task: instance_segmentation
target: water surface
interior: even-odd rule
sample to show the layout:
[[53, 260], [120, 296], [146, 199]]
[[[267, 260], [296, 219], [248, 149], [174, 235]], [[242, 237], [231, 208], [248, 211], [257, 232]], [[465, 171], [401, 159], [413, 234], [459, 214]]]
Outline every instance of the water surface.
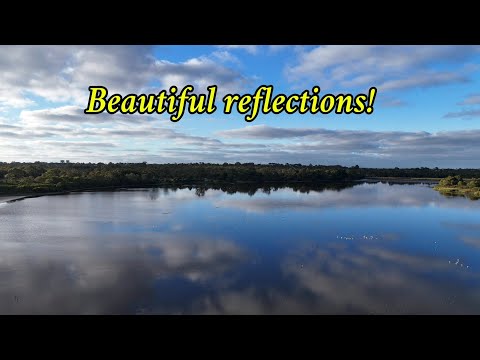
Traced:
[[378, 183], [358, 185], [340, 190], [296, 191], [289, 188], [250, 190], [246, 193], [208, 189], [140, 189], [109, 192], [88, 192], [57, 196], [48, 196], [0, 204], [0, 313], [7, 314], [346, 314], [480, 314], [480, 201], [444, 197], [426, 185], [391, 185]]

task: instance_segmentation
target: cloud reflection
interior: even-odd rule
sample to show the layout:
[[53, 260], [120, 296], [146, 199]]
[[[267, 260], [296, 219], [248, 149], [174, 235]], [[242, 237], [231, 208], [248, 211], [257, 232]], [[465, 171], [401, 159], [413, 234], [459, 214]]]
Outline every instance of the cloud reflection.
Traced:
[[427, 206], [453, 208], [480, 208], [480, 202], [475, 202], [461, 197], [451, 198], [446, 198], [426, 185], [387, 184], [381, 183], [372, 184], [364, 183], [339, 191], [325, 190], [321, 192], [312, 191], [307, 194], [295, 193], [288, 189], [277, 190], [276, 196], [267, 196], [259, 197], [252, 201], [245, 197], [221, 198], [215, 201], [216, 206], [239, 209], [247, 212], [258, 213], [264, 213], [274, 210], [284, 208], [299, 210], [304, 210], [320, 208], [370, 207], [423, 207]]
[[[342, 190], [304, 193], [283, 189], [268, 193], [259, 191], [252, 196], [240, 193], [228, 194], [209, 189], [200, 198], [193, 189], [172, 191], [158, 190], [91, 193], [31, 199], [5, 205], [0, 210], [0, 313], [5, 314], [108, 314], [112, 313], [211, 314], [381, 314], [480, 313], [479, 273], [474, 251], [479, 243], [473, 211], [447, 211], [448, 223], [440, 219], [438, 224], [449, 226], [438, 231], [423, 227], [422, 219], [405, 225], [420, 231], [402, 232], [401, 228], [379, 223], [374, 219], [367, 229], [373, 232], [355, 234], [355, 229], [339, 215], [339, 222], [307, 223], [299, 236], [295, 215], [281, 230], [277, 221], [266, 222], [252, 232], [240, 226], [238, 213], [221, 207], [240, 203], [243, 209], [269, 211], [284, 206], [290, 216], [298, 209], [320, 207], [353, 207], [355, 215], [370, 206], [408, 206], [473, 207], [480, 204], [466, 199], [447, 199], [427, 187], [405, 185], [365, 184]], [[433, 230], [427, 235], [441, 242], [442, 252], [436, 252], [437, 241], [425, 240], [425, 230]], [[456, 224], [456, 217], [466, 224]], [[402, 226], [403, 218], [395, 219]]]
[[[176, 293], [176, 286], [169, 287], [170, 294], [161, 294], [156, 287], [164, 281], [173, 281], [179, 283], [200, 284], [212, 278], [218, 279], [245, 259], [245, 251], [230, 241], [219, 239], [207, 239], [191, 236], [174, 237], [142, 234], [133, 239], [122, 236], [98, 239], [71, 239], [67, 242], [60, 238], [54, 237], [47, 242], [30, 250], [27, 244], [4, 241], [0, 242], [0, 314], [49, 314], [86, 314], [131, 313], [145, 307], [160, 306], [160, 312], [169, 313], [180, 310], [190, 299], [183, 299]], [[178, 303], [171, 305], [166, 300], [172, 297], [176, 298]]]
[[[335, 247], [318, 247], [308, 252], [298, 251], [283, 260], [282, 269], [284, 286], [272, 287], [251, 286], [243, 290], [232, 290], [221, 293], [215, 298], [204, 299], [204, 312], [210, 314], [407, 314], [479, 314], [480, 292], [465, 285], [468, 280], [478, 281], [479, 277], [476, 273], [455, 267], [446, 260], [425, 256], [414, 255], [378, 247], [360, 247], [353, 251], [349, 249], [340, 250]], [[447, 275], [442, 279], [433, 279], [433, 273]], [[450, 280], [454, 275], [456, 279]]]

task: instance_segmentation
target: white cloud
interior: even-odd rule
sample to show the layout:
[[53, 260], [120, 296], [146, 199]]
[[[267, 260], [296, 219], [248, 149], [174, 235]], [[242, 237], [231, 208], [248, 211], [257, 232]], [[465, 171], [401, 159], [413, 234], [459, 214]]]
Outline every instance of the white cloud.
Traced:
[[480, 104], [480, 94], [473, 94], [469, 96], [461, 102], [460, 101], [459, 105], [473, 105]]
[[381, 102], [381, 106], [386, 107], [398, 107], [405, 106], [408, 104], [404, 101], [399, 99], [387, 98]]
[[21, 126], [22, 125], [32, 125], [39, 126], [47, 124], [55, 124], [68, 123], [71, 125], [81, 125], [85, 123], [95, 124], [106, 123], [124, 122], [125, 123], [142, 123], [153, 118], [149, 116], [140, 114], [109, 114], [105, 112], [98, 114], [84, 114], [84, 108], [74, 105], [65, 106], [56, 108], [49, 108], [38, 110], [22, 110], [19, 116]]
[[233, 92], [237, 92], [241, 89], [248, 83], [248, 79], [244, 77], [236, 71], [218, 64], [209, 58], [205, 57], [190, 59], [182, 63], [173, 63], [165, 60], [155, 61], [155, 73], [158, 78], [162, 80], [164, 87], [168, 87], [174, 85], [181, 87], [188, 85], [194, 85], [196, 90], [204, 91], [209, 85], [218, 85], [218, 94]]
[[[225, 143], [215, 138], [190, 134], [180, 131], [168, 120], [138, 114], [130, 115], [114, 114], [85, 115], [79, 106], [65, 106], [56, 108], [28, 111], [23, 109], [16, 126], [0, 122], [0, 149], [3, 161], [19, 160], [23, 161], [48, 160], [58, 160], [58, 158], [67, 158], [73, 161], [144, 161], [146, 157], [160, 162], [193, 160], [202, 161], [202, 153], [213, 155], [227, 149], [231, 151], [244, 151], [265, 148], [264, 144], [234, 143]], [[190, 152], [196, 153], [193, 157]]]
[[382, 90], [396, 90], [410, 88], [424, 88], [437, 86], [446, 84], [455, 83], [463, 83], [468, 82], [468, 77], [462, 74], [450, 72], [424, 72], [426, 73], [419, 74], [414, 77], [394, 80], [390, 80], [383, 82], [380, 86]]
[[270, 52], [275, 53], [285, 50], [290, 47], [294, 47], [295, 46], [285, 45], [269, 45], [268, 48]]
[[219, 130], [218, 135], [223, 137], [230, 138], [243, 138], [266, 139], [276, 139], [298, 137], [306, 136], [311, 135], [315, 133], [322, 133], [326, 130], [322, 129], [296, 128], [285, 128], [273, 127], [266, 125], [253, 125], [242, 128], [220, 131]]
[[242, 128], [218, 132], [219, 136], [225, 138], [236, 138], [266, 140], [272, 141], [283, 140], [283, 143], [269, 142], [268, 148], [271, 151], [260, 154], [253, 154], [251, 158], [283, 162], [318, 163], [352, 165], [358, 164], [376, 167], [411, 166], [478, 167], [477, 159], [480, 155], [480, 146], [478, 142], [480, 135], [480, 130], [448, 131], [433, 133], [425, 132], [346, 130], [332, 130], [320, 128], [288, 128], [272, 127], [264, 125], [255, 125]]
[[[166, 86], [191, 84], [202, 88], [215, 84], [221, 89], [238, 91], [248, 81], [240, 73], [214, 61], [212, 57], [200, 57], [177, 63], [164, 60], [159, 60], [153, 57], [153, 46], [0, 46], [0, 106], [6, 107], [24, 108], [35, 103], [32, 95], [54, 102], [65, 102], [71, 105], [85, 106], [89, 95], [88, 87], [94, 85], [106, 86], [110, 93], [119, 93], [123, 94], [144, 92], [150, 90], [157, 92]], [[161, 87], [151, 85], [154, 81], [159, 82]]]
[[259, 48], [259, 46], [257, 45], [220, 45], [217, 47], [221, 48], [231, 50], [241, 49], [246, 51], [246, 52], [251, 54], [255, 54], [258, 52]]
[[[21, 127], [13, 129], [0, 127], [0, 149], [3, 161], [57, 160], [62, 157], [75, 161], [123, 162], [127, 161], [170, 162], [249, 162], [264, 163], [273, 162], [286, 163], [358, 165], [376, 167], [434, 166], [445, 167], [478, 167], [480, 130], [449, 131], [433, 133], [425, 132], [348, 130], [333, 130], [318, 128], [285, 128], [257, 125], [218, 132], [217, 137], [196, 135], [178, 130], [165, 121], [155, 120], [144, 120], [138, 123], [118, 122], [107, 124], [76, 123], [75, 120], [63, 123], [51, 123], [27, 116]], [[236, 139], [251, 139], [250, 143]]]
[[476, 118], [480, 117], [480, 109], [474, 109], [472, 110], [465, 110], [454, 112], [450, 112], [444, 115], [444, 118]]
[[[87, 115], [83, 113], [88, 97], [88, 85], [106, 85], [111, 92], [128, 93], [155, 92], [173, 85], [182, 86], [190, 83], [202, 92], [206, 86], [217, 84], [220, 92], [240, 92], [252, 79], [230, 65], [242, 65], [239, 60], [243, 52], [258, 53], [259, 46], [219, 46], [210, 54], [179, 61], [172, 61], [156, 58], [152, 46], [0, 46], [0, 106], [2, 110], [20, 106], [20, 112], [10, 110], [10, 119], [0, 119], [0, 131], [2, 160], [54, 160], [72, 153], [71, 160], [164, 162], [168, 161], [259, 162], [323, 163], [352, 165], [399, 166], [403, 164], [419, 166], [450, 166], [460, 159], [458, 166], [478, 166], [478, 134], [475, 130], [462, 132], [429, 133], [421, 132], [343, 131], [312, 128], [283, 128], [260, 125], [200, 136], [169, 125], [168, 116], [107, 114]], [[321, 46], [317, 47], [295, 47], [290, 55], [297, 56], [296, 63], [285, 69], [289, 79], [296, 82], [308, 80], [321, 81], [322, 90], [328, 84], [349, 87], [376, 85], [391, 90], [434, 86], [469, 80], [468, 60], [479, 51], [475, 46]], [[478, 109], [449, 112], [445, 117], [478, 117]], [[401, 106], [402, 102], [393, 97], [385, 97], [384, 106]], [[464, 106], [478, 103], [478, 94], [473, 94], [464, 100]], [[460, 71], [441, 66], [447, 63], [461, 66]], [[271, 54], [286, 47], [265, 48]], [[33, 101], [37, 101], [38, 108], [27, 108]], [[231, 140], [236, 138], [251, 139], [251, 142]], [[85, 146], [82, 153], [79, 145], [83, 142]], [[220, 125], [225, 119], [216, 119]], [[51, 104], [45, 101], [63, 103]], [[79, 151], [70, 151], [74, 147]]]
[[[387, 46], [369, 45], [365, 46], [335, 45], [326, 45], [299, 52], [297, 63], [286, 67], [285, 73], [290, 82], [299, 82], [314, 81], [324, 88], [330, 88], [336, 86], [347, 88], [355, 87], [364, 88], [375, 86], [381, 90], [394, 90], [418, 87], [429, 87], [458, 82], [466, 82], [472, 69], [466, 66], [471, 56], [479, 53], [479, 46]], [[460, 65], [459, 71], [455, 72], [437, 71], [432, 64], [448, 63]]]
[[241, 64], [241, 63], [238, 57], [234, 56], [231, 52], [224, 50], [217, 50], [219, 51], [215, 51], [210, 55], [214, 58], [222, 62], [226, 63], [230, 62], [237, 65]]

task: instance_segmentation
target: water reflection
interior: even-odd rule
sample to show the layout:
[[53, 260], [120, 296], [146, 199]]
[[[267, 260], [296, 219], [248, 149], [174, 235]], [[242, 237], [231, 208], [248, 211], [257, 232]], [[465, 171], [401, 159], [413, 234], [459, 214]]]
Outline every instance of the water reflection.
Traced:
[[[351, 188], [346, 188], [341, 191], [334, 191], [326, 189], [319, 191], [314, 190], [309, 192], [309, 197], [294, 197], [290, 196], [290, 191], [286, 190], [278, 190], [280, 196], [263, 197], [253, 202], [245, 198], [221, 198], [216, 204], [220, 206], [241, 209], [248, 212], [254, 212], [261, 213], [284, 207], [294, 209], [345, 207], [385, 206], [390, 207], [402, 206], [407, 207], [440, 206], [438, 207], [464, 207], [479, 208], [479, 204], [459, 197], [451, 198], [447, 201], [442, 195], [434, 191], [425, 190], [432, 187], [428, 185], [392, 185], [379, 183], [375, 184], [364, 183]], [[281, 196], [281, 194], [286, 191], [287, 196]]]
[[467, 244], [477, 248], [480, 248], [480, 236], [475, 237], [471, 236], [463, 236], [462, 235], [461, 240]]
[[[426, 191], [425, 188], [431, 189], [433, 184], [399, 184], [382, 182], [372, 183], [351, 183], [314, 184], [302, 183], [265, 184], [246, 183], [242, 184], [232, 184], [193, 186], [177, 186], [164, 189], [164, 191], [174, 191], [185, 189], [192, 191], [198, 197], [213, 196], [223, 193], [231, 195], [240, 194], [246, 194], [250, 197], [257, 195], [263, 196], [253, 203], [248, 198], [238, 197], [234, 198], [216, 196], [221, 200], [215, 205], [242, 209], [249, 212], [264, 212], [282, 207], [301, 208], [368, 206], [374, 205], [379, 206], [414, 206], [418, 207], [427, 206], [480, 208], [478, 203], [462, 197], [448, 197], [448, 202], [446, 197], [435, 191]], [[149, 189], [149, 197], [153, 200], [158, 199], [158, 189]], [[292, 192], [312, 195], [307, 197], [291, 197]], [[273, 193], [278, 196], [265, 196]], [[281, 196], [284, 192], [288, 196]]]
[[113, 192], [95, 192], [29, 199], [0, 206], [0, 314], [42, 313], [57, 314], [69, 313], [106, 314], [118, 313], [203, 314], [444, 314], [465, 314], [480, 313], [480, 239], [478, 235], [480, 203], [460, 198], [445, 198], [426, 185], [390, 185], [377, 183], [341, 188], [321, 187], [307, 191], [303, 188], [242, 186], [239, 190], [190, 187], [162, 189], [131, 189]]
[[[351, 182], [331, 183], [310, 183], [294, 182], [292, 183], [284, 182], [282, 183], [223, 183], [215, 184], [213, 183], [201, 185], [176, 185], [163, 188], [165, 192], [171, 191], [175, 192], [183, 189], [194, 190], [196, 195], [200, 197], [205, 195], [208, 190], [218, 190], [224, 193], [232, 195], [232, 194], [243, 193], [252, 196], [259, 192], [266, 194], [283, 189], [294, 190], [292, 191], [309, 194], [311, 191], [320, 192], [327, 190], [333, 190], [338, 191], [358, 185], [358, 183]], [[155, 193], [158, 193], [158, 188], [155, 189], [143, 190]]]
[[465, 268], [456, 270], [457, 282], [432, 281], [432, 272], [439, 276], [448, 276], [452, 271], [453, 265], [444, 260], [392, 251], [378, 247], [360, 247], [354, 250], [336, 246], [323, 248], [303, 249], [287, 257], [282, 264], [283, 288], [251, 286], [240, 291], [228, 291], [204, 300], [205, 313], [212, 314], [405, 314], [479, 314], [480, 292], [478, 288], [472, 291], [468, 285], [468, 281], [479, 281], [479, 275]]
[[162, 283], [174, 281], [180, 288], [183, 282], [193, 289], [197, 283], [202, 284], [213, 278], [220, 283], [222, 276], [237, 264], [245, 260], [246, 254], [244, 250], [230, 241], [219, 239], [215, 240], [190, 237], [161, 238], [152, 236], [140, 235], [133, 239], [122, 236], [98, 239], [75, 239], [71, 246], [55, 239], [31, 251], [15, 244], [2, 242], [0, 262], [0, 313], [82, 313], [91, 314], [114, 313], [132, 313], [145, 308], [160, 307], [159, 311], [165, 313], [176, 311], [191, 300], [181, 297], [181, 289], [161, 289]]

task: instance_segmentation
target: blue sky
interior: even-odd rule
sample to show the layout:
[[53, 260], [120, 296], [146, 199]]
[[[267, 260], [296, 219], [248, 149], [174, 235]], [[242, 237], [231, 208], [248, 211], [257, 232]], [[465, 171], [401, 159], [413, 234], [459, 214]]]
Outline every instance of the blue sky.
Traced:
[[[61, 159], [85, 162], [129, 162], [144, 161], [160, 163], [171, 162], [277, 162], [354, 165], [373, 167], [480, 167], [480, 128], [480, 46], [336, 46], [332, 45], [304, 46], [185, 46], [159, 46], [0, 46], [0, 161], [57, 161]], [[322, 93], [363, 93], [373, 86], [379, 88], [372, 115], [302, 114], [259, 115], [255, 121], [248, 123], [238, 114], [223, 115], [221, 102], [218, 111], [210, 115], [186, 115], [177, 123], [170, 122], [167, 114], [158, 115], [82, 114], [88, 100], [88, 85], [104, 85], [113, 93], [156, 93], [173, 85], [181, 87], [190, 83], [202, 92], [208, 85], [218, 85], [220, 94], [231, 93], [251, 93], [260, 85], [274, 85], [275, 93], [299, 93], [316, 85], [322, 89]]]

